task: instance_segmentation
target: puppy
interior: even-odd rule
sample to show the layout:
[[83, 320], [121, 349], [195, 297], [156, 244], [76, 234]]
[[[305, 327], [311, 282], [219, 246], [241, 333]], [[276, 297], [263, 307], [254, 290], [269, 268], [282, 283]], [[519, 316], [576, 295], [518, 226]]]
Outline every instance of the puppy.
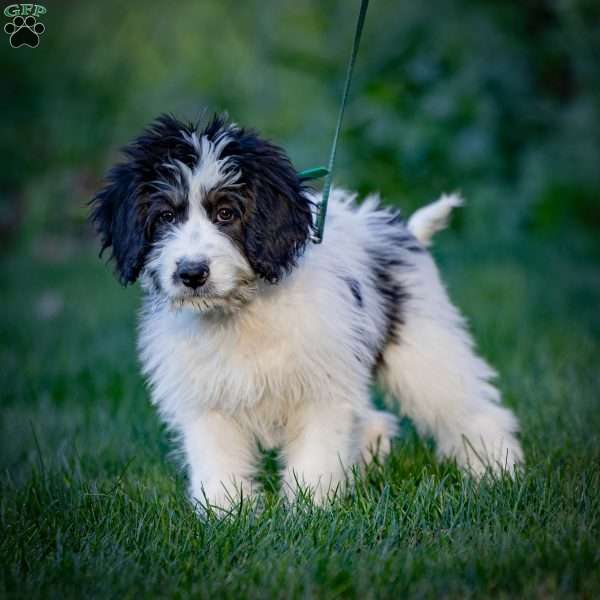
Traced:
[[189, 476], [191, 499], [223, 508], [254, 491], [253, 476], [257, 461], [257, 445], [280, 448], [283, 461], [283, 491], [292, 498], [300, 486], [309, 489], [318, 503], [345, 483], [349, 467], [369, 461], [375, 452], [388, 453], [397, 418], [372, 406], [368, 389], [375, 380], [414, 423], [418, 431], [435, 439], [439, 456], [454, 459], [459, 466], [477, 476], [488, 470], [512, 472], [522, 460], [515, 416], [501, 405], [492, 367], [477, 355], [461, 314], [450, 301], [426, 246], [460, 199], [450, 195], [417, 212], [406, 224], [396, 211], [382, 206], [374, 195], [357, 204], [354, 195], [339, 189], [332, 190], [323, 244], [310, 243], [317, 195], [303, 184], [282, 148], [218, 116], [203, 127], [162, 116], [125, 149], [126, 161], [111, 169], [105, 186], [92, 200], [92, 216], [104, 249], [111, 248], [120, 281], [125, 285], [140, 280], [144, 295], [139, 331], [139, 356], [155, 404], [166, 423], [180, 436]]

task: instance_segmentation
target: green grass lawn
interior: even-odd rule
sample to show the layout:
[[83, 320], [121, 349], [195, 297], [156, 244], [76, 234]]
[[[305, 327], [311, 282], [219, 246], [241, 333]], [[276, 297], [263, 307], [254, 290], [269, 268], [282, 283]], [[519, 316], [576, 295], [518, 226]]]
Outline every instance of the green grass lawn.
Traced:
[[5, 597], [74, 597], [195, 596], [203, 598], [280, 597], [369, 598], [497, 596], [504, 597], [597, 597], [600, 593], [600, 276], [598, 243], [573, 233], [547, 240], [522, 236], [506, 242], [470, 239], [450, 233], [441, 237], [435, 250], [454, 299], [469, 317], [483, 354], [499, 369], [504, 397], [520, 418], [528, 468], [515, 481], [501, 480], [475, 484], [449, 464], [437, 464], [430, 443], [417, 439], [407, 423], [387, 463], [373, 468], [350, 495], [326, 510], [303, 502], [290, 509], [266, 493], [261, 512], [244, 505], [231, 518], [199, 520], [185, 499], [185, 481], [169, 438], [149, 404], [135, 357], [136, 288], [122, 290], [88, 244], [71, 244], [57, 250], [48, 242], [1, 259], [2, 303], [0, 318], [2, 408], [0, 428], [0, 596]]

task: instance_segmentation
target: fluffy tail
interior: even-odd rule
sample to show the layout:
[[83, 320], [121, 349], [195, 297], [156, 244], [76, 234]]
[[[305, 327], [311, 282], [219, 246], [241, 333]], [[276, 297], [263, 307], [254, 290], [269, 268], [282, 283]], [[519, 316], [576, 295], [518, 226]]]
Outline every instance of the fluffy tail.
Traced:
[[417, 210], [410, 218], [408, 222], [408, 229], [424, 247], [430, 247], [433, 235], [447, 226], [449, 218], [453, 208], [462, 206], [464, 202], [462, 197], [457, 193], [451, 194], [444, 194], [436, 201], [424, 207]]

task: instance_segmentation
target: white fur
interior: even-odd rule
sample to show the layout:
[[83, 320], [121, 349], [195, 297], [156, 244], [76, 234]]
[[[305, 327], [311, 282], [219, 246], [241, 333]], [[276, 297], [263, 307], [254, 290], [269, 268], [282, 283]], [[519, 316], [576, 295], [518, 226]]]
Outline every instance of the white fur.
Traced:
[[523, 460], [520, 446], [514, 435], [518, 428], [517, 420], [509, 410], [500, 406], [500, 394], [491, 382], [496, 376], [494, 370], [474, 352], [472, 339], [468, 333], [464, 319], [449, 300], [431, 256], [426, 253], [414, 257], [414, 269], [403, 272], [402, 276], [409, 291], [405, 306], [405, 322], [400, 331], [398, 343], [390, 344], [384, 354], [384, 366], [379, 374], [385, 390], [400, 401], [401, 410], [412, 419], [421, 434], [433, 435], [437, 443], [437, 452], [442, 457], [455, 457], [458, 464], [480, 475], [488, 468], [512, 471], [515, 465]]
[[[370, 270], [370, 250], [389, 254], [390, 213], [379, 208], [374, 196], [357, 207], [351, 194], [334, 189], [323, 244], [309, 245], [293, 271], [276, 286], [252, 280], [247, 261], [237, 248], [210, 223], [196, 200], [189, 222], [155, 251], [149, 264], [160, 271], [162, 281], [172, 298], [181, 298], [181, 291], [170, 279], [176, 261], [183, 257], [210, 257], [213, 290], [223, 298], [223, 308], [239, 285], [247, 292], [232, 311], [219, 311], [219, 303], [200, 305], [189, 302], [155, 302], [150, 294], [140, 317], [139, 348], [143, 370], [150, 383], [153, 401], [168, 424], [181, 434], [190, 477], [190, 496], [223, 507], [253, 490], [252, 477], [257, 458], [256, 441], [267, 447], [280, 446], [284, 460], [284, 491], [292, 496], [298, 483], [311, 487], [318, 501], [344, 485], [348, 467], [368, 459], [377, 448], [385, 455], [397, 425], [393, 415], [373, 410], [369, 395], [372, 358], [370, 349], [384, 346], [387, 323]], [[495, 372], [476, 354], [463, 319], [449, 300], [429, 253], [401, 247], [393, 249], [402, 259], [394, 274], [409, 296], [398, 308], [402, 320], [397, 337], [387, 344], [378, 376], [386, 391], [414, 421], [421, 432], [434, 435], [440, 456], [454, 457], [461, 466], [481, 474], [484, 466], [511, 471], [523, 456], [514, 434], [518, 426], [512, 413], [498, 404], [499, 394], [491, 382]], [[447, 200], [436, 208], [422, 214], [414, 233], [426, 244], [441, 222], [438, 217], [457, 203]], [[360, 282], [363, 306], [359, 308], [344, 279], [345, 273]]]
[[222, 150], [232, 141], [228, 132], [224, 132], [213, 141], [205, 135], [198, 139], [197, 133], [187, 134], [182, 131], [182, 136], [198, 151], [200, 158], [193, 172], [185, 165], [178, 163], [186, 171], [191, 198], [198, 200], [202, 191], [206, 192], [218, 185], [223, 186], [233, 184], [238, 180], [240, 173], [231, 164], [230, 160], [220, 158]]
[[462, 197], [458, 194], [444, 194], [436, 201], [416, 211], [410, 218], [407, 225], [412, 234], [427, 248], [431, 245], [433, 235], [446, 227], [451, 213], [454, 208], [462, 206], [464, 202]]

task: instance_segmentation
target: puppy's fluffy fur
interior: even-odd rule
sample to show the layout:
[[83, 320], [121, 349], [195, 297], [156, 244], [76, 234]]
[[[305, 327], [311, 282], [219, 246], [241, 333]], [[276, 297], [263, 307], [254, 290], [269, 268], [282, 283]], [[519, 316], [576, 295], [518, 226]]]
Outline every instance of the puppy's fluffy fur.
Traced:
[[375, 379], [423, 434], [434, 436], [440, 457], [453, 457], [460, 466], [478, 475], [488, 469], [513, 471], [522, 458], [515, 416], [501, 405], [492, 367], [476, 354], [463, 318], [449, 299], [426, 246], [460, 199], [449, 195], [415, 213], [407, 225], [396, 211], [382, 207], [376, 195], [356, 204], [355, 196], [337, 188], [332, 191], [324, 241], [320, 246], [309, 243], [317, 195], [305, 187], [281, 148], [218, 117], [202, 128], [163, 115], [124, 151], [128, 159], [111, 170], [106, 186], [94, 198], [92, 216], [105, 248], [111, 247], [121, 282], [128, 284], [140, 278], [145, 294], [139, 327], [139, 354], [155, 405], [169, 425], [180, 434], [188, 468], [191, 497], [225, 507], [242, 492], [251, 493], [258, 445], [282, 448], [284, 492], [292, 495], [299, 484], [310, 487], [318, 501], [344, 482], [348, 467], [368, 460], [376, 450], [385, 455], [396, 430], [396, 417], [371, 406], [369, 386]]

